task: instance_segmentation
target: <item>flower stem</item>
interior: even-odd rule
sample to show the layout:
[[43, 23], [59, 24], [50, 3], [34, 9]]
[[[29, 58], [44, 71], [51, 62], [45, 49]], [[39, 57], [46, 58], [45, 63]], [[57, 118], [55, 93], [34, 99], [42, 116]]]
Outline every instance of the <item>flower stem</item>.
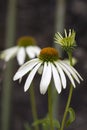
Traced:
[[[70, 105], [71, 100], [73, 91], [73, 86], [71, 84], [70, 88], [68, 98], [65, 109], [62, 121], [60, 130], [64, 130], [65, 123], [67, 115], [68, 109]], [[72, 53], [70, 51], [68, 54], [71, 67], [72, 65]]]
[[72, 65], [73, 67], [72, 58], [72, 52], [70, 51], [69, 50], [68, 55], [71, 67]]
[[64, 113], [62, 122], [61, 127], [61, 129], [59, 130], [64, 130], [65, 123], [67, 115], [68, 109], [70, 105], [72, 94], [73, 90], [73, 86], [71, 84], [69, 94], [66, 106]]
[[53, 124], [53, 120], [52, 109], [52, 93], [51, 86], [49, 86], [48, 91], [48, 109], [50, 121], [50, 125], [51, 129], [49, 130], [54, 130]]
[[[33, 86], [34, 88], [33, 83], [30, 88], [30, 98], [32, 110], [33, 120], [36, 121], [38, 119], [36, 106], [35, 99], [34, 89]], [[37, 124], [35, 127], [35, 130], [39, 130], [39, 128]]]

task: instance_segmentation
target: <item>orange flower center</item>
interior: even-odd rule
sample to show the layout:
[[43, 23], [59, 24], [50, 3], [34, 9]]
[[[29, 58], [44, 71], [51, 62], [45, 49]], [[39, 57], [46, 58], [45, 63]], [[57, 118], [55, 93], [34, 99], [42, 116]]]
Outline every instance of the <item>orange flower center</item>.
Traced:
[[45, 61], [48, 62], [50, 61], [51, 62], [55, 61], [59, 59], [58, 51], [54, 48], [50, 47], [46, 47], [48, 48], [43, 48], [40, 53], [39, 58], [40, 59], [44, 61], [45, 63]]

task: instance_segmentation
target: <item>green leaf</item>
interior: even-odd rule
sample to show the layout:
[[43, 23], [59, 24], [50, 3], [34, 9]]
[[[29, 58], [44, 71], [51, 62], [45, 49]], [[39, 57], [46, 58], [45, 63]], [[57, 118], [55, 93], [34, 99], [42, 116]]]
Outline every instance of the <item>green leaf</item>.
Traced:
[[69, 114], [69, 117], [66, 123], [66, 127], [68, 127], [75, 119], [75, 110], [74, 112], [73, 108], [70, 107], [68, 110]]
[[58, 120], [53, 120], [53, 123], [54, 127], [58, 128], [59, 129], [60, 128], [60, 124]]
[[42, 119], [37, 120], [31, 125], [33, 126], [40, 125], [38, 124], [43, 124], [47, 122], [46, 118], [44, 118]]
[[24, 126], [25, 130], [31, 130], [31, 129], [28, 123], [25, 123]]
[[[46, 126], [50, 126], [50, 119], [47, 117], [36, 121], [31, 125], [35, 126], [41, 124], [43, 124], [41, 125], [48, 127]], [[54, 127], [58, 128], [59, 129], [60, 128], [60, 124], [58, 120], [53, 120], [53, 123]]]

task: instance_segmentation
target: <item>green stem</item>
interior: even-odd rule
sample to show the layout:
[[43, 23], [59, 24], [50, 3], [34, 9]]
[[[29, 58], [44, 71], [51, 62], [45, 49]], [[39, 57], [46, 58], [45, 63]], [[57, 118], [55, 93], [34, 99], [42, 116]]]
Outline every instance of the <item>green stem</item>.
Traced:
[[59, 130], [63, 130], [64, 128], [67, 115], [68, 109], [70, 105], [72, 94], [73, 90], [73, 86], [71, 84], [69, 94], [66, 106], [64, 113], [62, 122], [61, 127], [61, 129]]
[[[30, 88], [30, 98], [32, 110], [33, 120], [36, 121], [38, 119], [36, 106], [35, 97], [34, 89], [33, 86], [34, 88], [33, 83]], [[37, 124], [35, 127], [35, 130], [39, 130], [39, 128]]]
[[72, 65], [73, 67], [72, 58], [72, 52], [70, 51], [69, 50], [68, 55], [71, 67]]
[[52, 109], [52, 95], [51, 86], [49, 86], [48, 91], [48, 109], [50, 121], [50, 125], [51, 129], [49, 130], [54, 130], [53, 123], [53, 117], [52, 112], [53, 114]]
[[[70, 89], [67, 102], [66, 105], [63, 117], [60, 130], [64, 130], [65, 123], [67, 115], [68, 109], [70, 105], [71, 100], [73, 91], [73, 86], [71, 84]], [[68, 53], [70, 64], [71, 66], [72, 64], [72, 53], [70, 52]]]

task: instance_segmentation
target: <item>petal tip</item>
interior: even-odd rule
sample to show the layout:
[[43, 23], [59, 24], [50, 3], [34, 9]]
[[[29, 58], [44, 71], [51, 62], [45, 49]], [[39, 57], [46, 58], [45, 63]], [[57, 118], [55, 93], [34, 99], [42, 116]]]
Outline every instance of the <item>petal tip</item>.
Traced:
[[16, 79], [16, 76], [14, 74], [13, 81], [17, 80]]
[[46, 93], [41, 91], [39, 92], [43, 95]]
[[24, 92], [26, 92], [29, 88], [30, 87], [25, 85], [24, 88]]
[[28, 89], [24, 88], [24, 92], [28, 91], [26, 90]]
[[40, 88], [40, 92], [43, 96], [46, 92], [46, 91], [41, 89], [41, 86]]
[[59, 90], [58, 93], [59, 95], [61, 92], [61, 90]]

